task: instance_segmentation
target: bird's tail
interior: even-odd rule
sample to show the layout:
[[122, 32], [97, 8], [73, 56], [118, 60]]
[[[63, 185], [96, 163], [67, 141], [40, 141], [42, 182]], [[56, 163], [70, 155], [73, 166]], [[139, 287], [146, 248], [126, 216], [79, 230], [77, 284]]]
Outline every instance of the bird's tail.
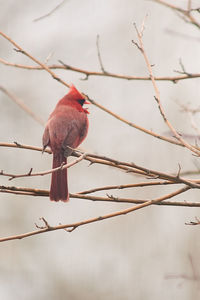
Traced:
[[[51, 183], [50, 194], [50, 200], [54, 201], [58, 201], [60, 200], [64, 202], [68, 201], [69, 199], [68, 187], [67, 178], [67, 169], [61, 169], [57, 171], [52, 173]], [[67, 161], [63, 154], [64, 153], [53, 153], [53, 168], [56, 168], [60, 166], [64, 163], [64, 165]]]

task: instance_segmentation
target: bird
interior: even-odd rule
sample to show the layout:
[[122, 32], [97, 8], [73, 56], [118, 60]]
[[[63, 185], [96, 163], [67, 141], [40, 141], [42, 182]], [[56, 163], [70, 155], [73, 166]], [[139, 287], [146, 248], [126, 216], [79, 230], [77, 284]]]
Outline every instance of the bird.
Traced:
[[[89, 123], [87, 115], [89, 114], [88, 109], [83, 107], [84, 105], [89, 103], [81, 93], [77, 90], [73, 84], [70, 87], [69, 91], [57, 104], [54, 110], [50, 115], [46, 124], [42, 140], [43, 144], [43, 152], [47, 146], [50, 148], [53, 154], [53, 161], [52, 168], [56, 168], [61, 166], [67, 163], [67, 157], [71, 155], [74, 149], [78, 147], [83, 141], [87, 135]], [[50, 201], [60, 201], [67, 202], [69, 198], [67, 175], [67, 168], [61, 169], [57, 171], [53, 172], [51, 176], [50, 197]]]

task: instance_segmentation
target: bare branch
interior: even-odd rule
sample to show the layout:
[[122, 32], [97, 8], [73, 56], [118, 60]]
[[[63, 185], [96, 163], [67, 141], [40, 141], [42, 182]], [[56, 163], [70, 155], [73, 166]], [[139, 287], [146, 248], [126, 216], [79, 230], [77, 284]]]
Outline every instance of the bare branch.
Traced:
[[193, 75], [191, 74], [190, 73], [186, 71], [185, 67], [180, 57], [179, 61], [179, 65], [180, 63], [181, 69], [182, 71], [175, 70], [173, 71], [180, 74], [184, 74], [188, 76], [189, 77]]
[[[140, 80], [149, 81], [152, 79], [148, 76], [135, 76], [119, 74], [114, 73], [106, 71], [106, 73], [94, 71], [91, 71], [83, 69], [78, 68], [65, 63], [61, 60], [58, 61], [62, 64], [60, 65], [54, 64], [46, 66], [50, 69], [60, 69], [72, 71], [83, 74], [87, 77], [91, 76], [110, 77], [118, 79], [131, 80], [137, 80], [142, 81]], [[189, 73], [189, 75], [185, 74], [181, 76], [162, 76], [158, 77], [156, 76], [153, 78], [157, 81], [170, 81], [174, 83], [176, 83], [181, 80], [196, 78], [200, 77], [200, 73]], [[44, 70], [44, 68], [40, 66], [32, 66], [20, 64], [12, 63], [0, 58], [0, 61], [2, 64], [17, 68], [25, 69], [30, 70]]]
[[36, 121], [43, 126], [45, 123], [42, 119], [35, 114], [31, 109], [16, 96], [8, 91], [8, 90], [1, 86], [0, 85], [0, 90], [4, 93], [13, 101], [28, 114]]
[[194, 10], [190, 8], [190, 4], [188, 5], [188, 9], [186, 10], [174, 5], [175, 4], [171, 4], [162, 0], [153, 0], [153, 1], [163, 5], [171, 9], [176, 12], [178, 12], [186, 19], [184, 20], [195, 26], [199, 29], [200, 29], [200, 23], [192, 16], [191, 12], [196, 10], [197, 12], [199, 9], [200, 8], [194, 9]]
[[101, 36], [97, 35], [96, 42], [98, 57], [102, 73], [104, 74], [108, 73], [104, 70], [106, 69], [104, 68], [100, 52], [99, 41], [100, 37]]
[[64, 0], [60, 3], [54, 8], [49, 12], [46, 14], [33, 20], [35, 22], [39, 21], [50, 16], [51, 15], [63, 5], [66, 1], [67, 0]]
[[[181, 177], [176, 175], [176, 176], [154, 170], [149, 169], [135, 164], [136, 163], [131, 163], [120, 161], [104, 156], [93, 154], [88, 154], [82, 158], [91, 162], [92, 164], [97, 163], [109, 166], [123, 170], [127, 172], [127, 173], [138, 174], [143, 176], [147, 176], [149, 178], [158, 179], [162, 179], [170, 181], [172, 181], [175, 183], [182, 183], [190, 187], [195, 188], [200, 188], [200, 180], [185, 179]], [[18, 148], [22, 148], [23, 146], [22, 145], [14, 144], [0, 143], [0, 146], [9, 147], [10, 144], [12, 148], [13, 147]], [[34, 150], [41, 151], [44, 149], [40, 148], [36, 148], [29, 146], [25, 146], [24, 149], [29, 149]], [[81, 151], [74, 151], [72, 154], [73, 156], [78, 157], [82, 156], [80, 152]], [[11, 177], [15, 177], [17, 175], [13, 174], [6, 174], [2, 171], [1, 170], [0, 175], [3, 175]], [[31, 176], [26, 173], [25, 176]]]
[[[107, 195], [107, 197], [85, 195], [80, 193], [76, 193], [74, 194], [70, 193], [70, 198], [93, 201], [105, 202], [126, 203], [133, 203], [138, 204], [146, 202], [147, 200], [136, 199], [119, 197], [115, 197]], [[22, 195], [42, 197], [49, 197], [49, 192], [48, 190], [44, 190], [29, 188], [24, 188], [11, 186], [0, 186], [0, 192], [5, 193], [9, 193], [18, 195]], [[192, 207], [200, 207], [200, 202], [177, 201], [176, 201], [162, 201], [164, 202], [153, 203], [153, 205], [171, 206]]]
[[154, 200], [150, 200], [140, 204], [136, 205], [133, 206], [133, 207], [122, 210], [112, 213], [97, 217], [70, 224], [61, 225], [55, 226], [50, 226], [46, 220], [42, 217], [43, 222], [44, 220], [45, 226], [40, 228], [41, 229], [26, 233], [7, 237], [0, 238], [0, 242], [8, 241], [11, 240], [20, 239], [31, 236], [41, 234], [46, 232], [64, 229], [72, 229], [72, 231], [77, 228], [84, 225], [89, 224], [107, 219], [127, 214], [132, 212], [143, 208], [160, 202], [169, 198], [173, 197], [186, 191], [190, 188], [186, 187], [185, 187], [165, 196], [158, 198]]
[[173, 144], [178, 145], [183, 147], [184, 145], [174, 139], [169, 138], [156, 133], [143, 127], [136, 124], [130, 121], [129, 121], [118, 115], [112, 111], [108, 109], [102, 105], [98, 103], [94, 100], [90, 98], [86, 95], [85, 95], [87, 98], [91, 103], [107, 113], [111, 115], [115, 118], [128, 125], [145, 133], [159, 139]]
[[49, 192], [48, 190], [44, 190], [31, 188], [20, 187], [10, 186], [5, 186], [1, 185], [0, 188], [0, 192], [11, 193], [20, 195], [21, 194], [25, 195], [38, 196], [49, 196]]
[[142, 182], [133, 184], [115, 185], [106, 186], [95, 188], [88, 190], [80, 192], [78, 193], [82, 195], [83, 195], [92, 193], [100, 191], [110, 190], [115, 189], [123, 189], [139, 187], [152, 186], [163, 185], [167, 185], [174, 184], [174, 182], [168, 181], [150, 181], [148, 182]]
[[56, 80], [62, 84], [69, 88], [70, 86], [70, 85], [58, 77], [54, 72], [49, 69], [47, 65], [41, 62], [26, 51], [20, 47], [20, 46], [4, 33], [0, 31], [0, 35], [2, 36], [11, 43], [22, 53], [28, 57], [43, 68], [44, 69]]
[[153, 73], [151, 63], [150, 65], [149, 60], [145, 51], [142, 39], [142, 34], [140, 33], [135, 25], [136, 32], [138, 37], [139, 45], [140, 48], [144, 58], [146, 65], [148, 69], [149, 73], [155, 92], [156, 96], [154, 97], [158, 104], [159, 109], [162, 117], [164, 121], [171, 131], [176, 138], [183, 146], [187, 148], [194, 153], [199, 156], [200, 156], [200, 151], [193, 146], [186, 142], [178, 133], [169, 121], [166, 116], [160, 99], [160, 93], [156, 84]]
[[41, 151], [51, 154], [52, 153], [50, 149], [47, 148], [43, 151], [43, 148], [34, 146], [27, 145], [21, 144], [17, 142], [13, 142], [15, 143], [0, 143], [0, 147], [6, 147], [17, 148], [36, 151], [43, 152]]
[[185, 224], [188, 225], [200, 225], [200, 219], [196, 217], [195, 216], [195, 221], [186, 222]]
[[42, 176], [56, 172], [56, 171], [66, 169], [71, 167], [78, 163], [86, 157], [88, 155], [85, 153], [81, 155], [75, 160], [70, 163], [66, 164], [62, 164], [62, 165], [56, 168], [41, 172], [32, 173], [33, 168], [31, 168], [29, 172], [24, 174], [12, 174], [6, 173], [3, 171], [0, 172], [0, 175], [10, 177], [9, 180], [12, 180], [16, 178], [28, 177], [37, 176]]

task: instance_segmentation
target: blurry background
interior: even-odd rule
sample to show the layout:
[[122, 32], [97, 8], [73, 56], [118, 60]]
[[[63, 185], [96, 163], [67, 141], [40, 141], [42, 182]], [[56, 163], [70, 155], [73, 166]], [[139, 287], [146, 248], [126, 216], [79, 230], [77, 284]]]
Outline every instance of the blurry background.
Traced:
[[[200, 226], [186, 226], [184, 223], [200, 215], [199, 209], [193, 208], [164, 207], [152, 206], [128, 215], [84, 226], [71, 233], [58, 231], [0, 244], [0, 299], [88, 299], [148, 299], [152, 300], [161, 299], [197, 299], [200, 294], [200, 257], [199, 253], [200, 241]], [[96, 45], [96, 35], [100, 34], [100, 50], [105, 70], [122, 74], [144, 76], [148, 74], [142, 55], [130, 40], [136, 39], [133, 21], [140, 25], [148, 13], [143, 41], [151, 63], [155, 64], [154, 73], [158, 76], [175, 75], [174, 70], [180, 69], [179, 61], [180, 57], [187, 71], [193, 73], [198, 73], [200, 68], [200, 58], [199, 30], [181, 19], [172, 10], [150, 1], [136, 0], [84, 0], [68, 0], [50, 16], [34, 23], [33, 20], [49, 12], [59, 4], [57, 0], [42, 1], [19, 0], [0, 0], [0, 29], [39, 60], [44, 61], [51, 52], [50, 64], [56, 63], [59, 59], [70, 65], [90, 70], [100, 71]], [[90, 127], [88, 136], [82, 147], [87, 151], [112, 157], [121, 160], [133, 162], [146, 167], [166, 172], [177, 173], [179, 163], [182, 171], [195, 170], [199, 162], [188, 150], [157, 140], [126, 125], [90, 104]], [[154, 91], [150, 81], [130, 81], [101, 77], [92, 77], [84, 81], [84, 75], [64, 70], [54, 71], [68, 83], [73, 83], [80, 90], [121, 116], [137, 124], [162, 134], [168, 131], [160, 115], [154, 99]], [[30, 197], [1, 193], [0, 226], [0, 237], [34, 230], [34, 223], [40, 223], [39, 218], [44, 216], [51, 225], [71, 223], [122, 209], [131, 206], [127, 204], [101, 203], [72, 199], [67, 203], [51, 203], [47, 197]], [[34, 71], [18, 69], [0, 64], [0, 84], [21, 99], [40, 117], [46, 120], [58, 101], [68, 90], [44, 71]], [[41, 146], [43, 127], [33, 120], [4, 94], [0, 91], [0, 142], [13, 142]], [[197, 108], [199, 104], [200, 88], [199, 79], [189, 79], [174, 84], [170, 82], [158, 82], [162, 103], [169, 119], [178, 131], [191, 134], [196, 134], [187, 115], [182, 112], [177, 102]], [[88, 162], [82, 162], [69, 170], [69, 187], [71, 192], [78, 192], [89, 188], [113, 184], [133, 183], [142, 179], [98, 164], [88, 167]], [[8, 148], [0, 148], [0, 169], [12, 173], [25, 173], [32, 167], [36, 172], [51, 168], [51, 156], [32, 151]], [[169, 187], [150, 188], [110, 191], [111, 195], [142, 199], [151, 199], [165, 194], [173, 189]], [[17, 179], [9, 182], [7, 177], [0, 177], [0, 184], [49, 189], [50, 176]], [[31, 65], [35, 64], [23, 55], [14, 51], [12, 45], [1, 37], [0, 42], [0, 57], [10, 62]], [[199, 191], [190, 191], [176, 198], [176, 200], [198, 201]], [[187, 1], [168, 1], [187, 9]], [[194, 8], [200, 4], [198, 0], [192, 1]], [[197, 114], [195, 118], [197, 126], [200, 120]], [[191, 279], [195, 271], [196, 279]], [[97, 195], [105, 195], [104, 191]]]

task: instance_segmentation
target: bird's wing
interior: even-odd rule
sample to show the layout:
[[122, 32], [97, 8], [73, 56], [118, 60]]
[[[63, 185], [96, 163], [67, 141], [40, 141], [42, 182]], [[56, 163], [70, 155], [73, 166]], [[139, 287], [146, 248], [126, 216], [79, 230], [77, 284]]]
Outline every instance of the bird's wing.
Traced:
[[49, 134], [49, 130], [47, 126], [46, 125], [42, 140], [43, 144], [43, 152], [45, 149], [49, 144], [49, 139], [50, 141]]
[[81, 137], [80, 133], [81, 129], [78, 122], [76, 120], [72, 120], [69, 124], [67, 129], [66, 132], [66, 136], [62, 144], [62, 148], [63, 148], [65, 152], [65, 156], [67, 157], [67, 156], [71, 155], [71, 154], [75, 148], [79, 145], [81, 141]]

